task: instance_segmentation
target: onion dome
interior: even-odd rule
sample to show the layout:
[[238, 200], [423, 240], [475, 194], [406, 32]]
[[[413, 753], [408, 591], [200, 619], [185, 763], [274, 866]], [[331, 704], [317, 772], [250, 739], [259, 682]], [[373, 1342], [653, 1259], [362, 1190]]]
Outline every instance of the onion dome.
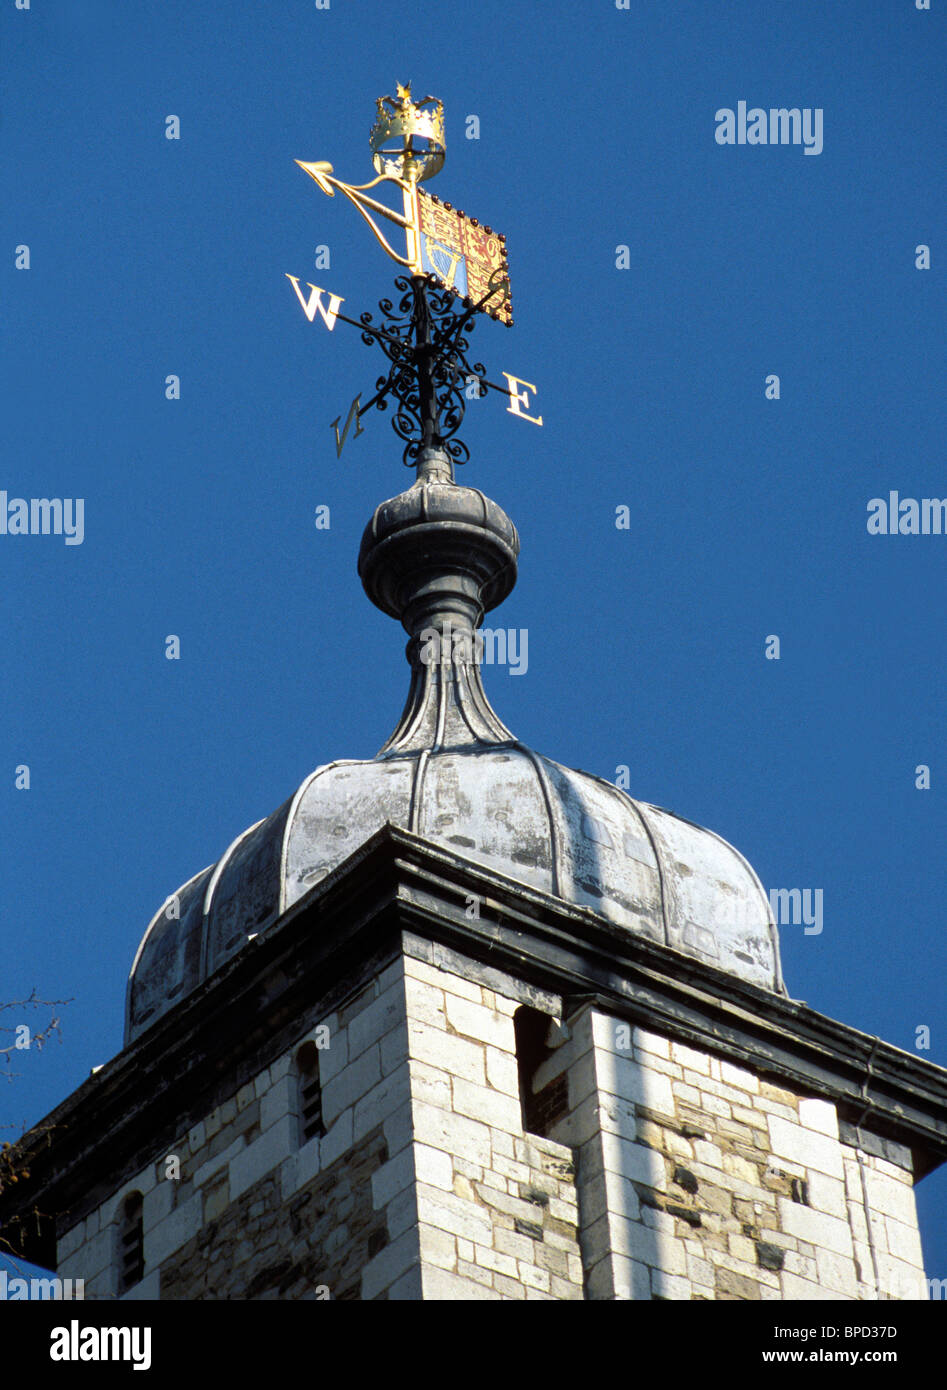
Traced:
[[600, 777], [563, 766], [518, 741], [493, 710], [482, 686], [479, 631], [485, 614], [503, 601], [515, 584], [519, 542], [515, 526], [499, 506], [480, 492], [454, 483], [450, 458], [442, 448], [427, 447], [419, 454], [417, 482], [377, 508], [363, 536], [357, 569], [369, 598], [406, 629], [411, 681], [405, 709], [391, 737], [373, 759], [336, 761], [317, 768], [275, 812], [240, 835], [217, 862], [188, 881], [158, 910], [139, 947], [128, 984], [125, 1043], [131, 1042], [297, 902], [387, 822], [402, 827], [504, 877], [586, 909], [627, 931], [718, 967], [751, 984], [783, 993], [777, 935], [766, 894], [748, 862], [722, 838], [668, 811], [639, 801]]

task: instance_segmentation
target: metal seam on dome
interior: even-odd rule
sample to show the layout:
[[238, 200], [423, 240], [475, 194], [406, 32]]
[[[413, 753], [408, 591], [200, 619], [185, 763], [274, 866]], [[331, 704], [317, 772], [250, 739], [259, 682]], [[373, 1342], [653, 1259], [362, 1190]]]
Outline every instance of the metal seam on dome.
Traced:
[[[444, 740], [446, 721], [447, 701], [443, 666], [438, 665], [435, 678], [436, 700], [436, 721], [432, 751], [440, 750], [444, 745]], [[450, 668], [453, 670], [453, 661]]]
[[[430, 700], [432, 673], [429, 665], [422, 663], [419, 674], [421, 688], [419, 696], [409, 714], [407, 707], [402, 717], [402, 726], [393, 737], [396, 741], [395, 746], [413, 740], [422, 722], [422, 718]], [[411, 692], [414, 687], [415, 672], [413, 670], [411, 687], [409, 691], [407, 706], [411, 706]]]
[[425, 772], [430, 753], [429, 749], [422, 749], [416, 761], [412, 783], [411, 801], [409, 811], [409, 830], [416, 834], [420, 835], [420, 818], [421, 794]]
[[498, 732], [502, 736], [499, 741], [504, 742], [513, 740], [514, 736], [496, 713], [491, 703], [484, 687], [480, 670], [478, 665], [475, 680], [471, 684], [471, 690], [472, 702], [488, 731], [492, 729], [494, 740]]
[[533, 764], [544, 800], [550, 829], [551, 880], [553, 896], [561, 897], [560, 886], [560, 858], [557, 839], [557, 827], [552, 806], [552, 798], [546, 773], [541, 764], [547, 760], [518, 740], [514, 740], [513, 745], [526, 755]]
[[126, 983], [125, 1034], [127, 1039], [131, 1031], [131, 993], [141, 958], [151, 934], [159, 920], [165, 913], [168, 905], [173, 899], [178, 898], [194, 883], [213, 867], [213, 863], [206, 866], [178, 888], [175, 893], [168, 895], [149, 923], [137, 949]]
[[660, 813], [692, 826], [703, 833], [712, 837], [727, 849], [745, 868], [752, 882], [756, 885], [762, 898], [767, 905], [767, 925], [773, 949], [775, 988], [789, 997], [782, 974], [778, 933], [773, 919], [768, 897], [756, 871], [739, 849], [717, 832], [666, 809], [644, 803]]
[[[247, 837], [269, 818], [265, 816], [247, 829], [233, 840], [216, 865], [205, 892], [202, 916], [201, 947], [199, 977], [202, 981], [207, 978], [207, 957], [209, 941], [209, 919], [213, 901], [213, 895], [222, 873], [234, 851]], [[204, 923], [208, 924], [205, 929]]]
[[712, 830], [705, 831], [712, 835], [731, 850], [745, 867], [752, 881], [756, 884], [763, 899], [767, 904], [767, 924], [773, 948], [775, 967], [774, 971], [776, 988], [788, 997], [788, 993], [782, 974], [779, 937], [770, 902], [761, 880], [750, 862], [737, 847]]
[[609, 788], [610, 792], [617, 794], [623, 803], [627, 801], [633, 808], [637, 817], [643, 828], [654, 855], [657, 870], [661, 902], [662, 920], [664, 931], [665, 945], [670, 946], [670, 934], [667, 898], [665, 890], [665, 873], [664, 864], [652, 829], [637, 802], [626, 790], [595, 774], [585, 773], [591, 778]]
[[362, 760], [337, 760], [316, 768], [303, 782], [294, 795], [288, 811], [283, 833], [283, 839], [280, 856], [278, 916], [281, 916], [286, 909], [286, 891], [288, 848], [290, 836], [301, 799], [315, 780], [322, 774], [339, 766], [350, 766], [359, 764]]

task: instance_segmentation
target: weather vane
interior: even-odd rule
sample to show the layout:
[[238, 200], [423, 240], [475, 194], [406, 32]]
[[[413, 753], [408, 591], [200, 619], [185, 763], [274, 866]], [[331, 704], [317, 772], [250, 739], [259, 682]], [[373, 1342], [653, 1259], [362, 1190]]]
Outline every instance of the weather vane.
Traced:
[[[414, 466], [423, 450], [442, 447], [456, 464], [467, 461], [467, 447], [455, 437], [465, 413], [465, 402], [493, 390], [509, 396], [508, 412], [541, 426], [543, 417], [526, 414], [535, 385], [504, 371], [507, 388], [487, 380], [482, 362], [468, 363], [469, 335], [480, 312], [512, 327], [512, 312], [505, 237], [418, 187], [442, 169], [446, 150], [442, 103], [431, 96], [413, 102], [409, 85], [397, 85], [397, 97], [379, 97], [370, 142], [377, 177], [364, 185], [349, 185], [335, 178], [331, 163], [295, 161], [330, 198], [338, 190], [353, 203], [386, 253], [407, 272], [395, 278], [400, 301], [380, 300], [381, 326], [366, 311], [356, 321], [339, 312], [345, 298], [307, 282], [308, 298], [296, 276], [286, 274], [310, 323], [319, 317], [330, 332], [339, 319], [360, 329], [365, 344], [379, 343], [391, 364], [387, 375], [377, 378], [374, 395], [364, 406], [356, 395], [340, 435], [340, 416], [331, 424], [339, 457], [351, 426], [355, 437], [363, 432], [360, 419], [370, 408], [387, 409], [389, 396], [398, 402], [391, 423], [405, 444], [404, 463]], [[392, 209], [368, 194], [383, 184], [394, 184], [402, 193], [403, 212]], [[405, 230], [404, 255], [391, 244], [376, 219], [381, 218]]]

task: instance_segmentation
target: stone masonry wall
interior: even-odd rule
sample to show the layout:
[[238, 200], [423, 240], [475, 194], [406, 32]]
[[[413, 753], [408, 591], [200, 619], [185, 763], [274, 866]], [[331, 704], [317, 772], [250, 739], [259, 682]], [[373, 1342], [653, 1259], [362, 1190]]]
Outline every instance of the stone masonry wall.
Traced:
[[514, 983], [490, 972], [495, 989], [482, 985], [451, 968], [407, 957], [405, 979], [414, 1125], [417, 1199], [424, 1299], [583, 1299], [583, 1273], [577, 1235], [578, 1214], [573, 1157], [570, 1148], [549, 1139], [523, 1134], [513, 1018], [519, 1004]]
[[[284, 1298], [509, 1299], [582, 1298], [575, 1181], [570, 1149], [550, 1140], [524, 1135], [521, 1122], [512, 1016], [518, 1003], [446, 970], [409, 958], [398, 960], [331, 1014], [321, 1017], [317, 1006], [294, 1046], [180, 1137], [169, 1153], [180, 1160], [180, 1178], [169, 1178], [166, 1152], [128, 1179], [91, 1216], [64, 1232], [59, 1244], [59, 1274], [86, 1280], [86, 1298], [119, 1298], [117, 1250], [122, 1204], [132, 1190], [143, 1193], [145, 1274], [124, 1299]], [[319, 1051], [324, 1133], [300, 1147], [295, 1053], [324, 1025], [330, 1044]]]
[[835, 1106], [825, 1100], [802, 1096], [703, 1052], [587, 1009], [569, 1021], [570, 1038], [536, 1077], [540, 1086], [559, 1073], [569, 1075], [570, 1116], [553, 1132], [576, 1147], [587, 1296], [596, 1299], [873, 1299], [922, 1297], [923, 1267], [908, 1150], [873, 1137], [872, 1152], [841, 1141]]
[[[406, 953], [326, 1015], [316, 1002], [292, 1047], [183, 1134], [172, 1148], [181, 1176], [169, 1177], [168, 1153], [160, 1153], [59, 1241], [59, 1274], [85, 1280], [87, 1298], [117, 1298], [119, 1218], [128, 1192], [143, 1193], [145, 1277], [122, 1298], [441, 1299], [864, 1299], [922, 1297], [923, 1270], [908, 1150], [838, 1123], [833, 1104], [794, 1092], [700, 1050], [631, 1026], [590, 1006], [548, 1032], [555, 1049], [533, 1078], [533, 1088], [562, 1112], [547, 1138], [523, 1132], [513, 1015], [522, 1003], [557, 1019], [562, 1001], [429, 942], [410, 937]], [[307, 1039], [322, 1041], [320, 1069], [325, 1134], [300, 1145], [296, 1053]]]
[[[413, 1264], [415, 1282], [419, 1281], [416, 1215], [398, 1180], [411, 1139], [409, 1082], [403, 970], [399, 959], [332, 1013], [321, 1016], [317, 1005], [293, 1047], [182, 1135], [169, 1152], [180, 1160], [180, 1178], [167, 1178], [169, 1153], [162, 1152], [142, 1171], [129, 1177], [98, 1210], [63, 1234], [58, 1244], [59, 1274], [86, 1279], [86, 1298], [118, 1298], [117, 1227], [125, 1197], [135, 1189], [143, 1194], [145, 1272], [142, 1281], [122, 1296], [126, 1299], [185, 1298], [316, 1297], [315, 1288], [328, 1285], [330, 1298], [385, 1296], [386, 1286]], [[325, 1134], [300, 1145], [295, 1054], [306, 1040], [326, 1041], [325, 1027], [329, 1042], [319, 1052]]]

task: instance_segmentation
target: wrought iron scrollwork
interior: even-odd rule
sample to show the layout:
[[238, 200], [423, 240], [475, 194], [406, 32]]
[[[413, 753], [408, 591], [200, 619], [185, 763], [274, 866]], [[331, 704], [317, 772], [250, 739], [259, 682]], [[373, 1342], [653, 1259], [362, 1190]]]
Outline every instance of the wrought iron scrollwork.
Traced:
[[478, 397], [490, 390], [482, 362], [468, 362], [469, 335], [483, 306], [509, 282], [498, 272], [491, 279], [488, 294], [476, 304], [461, 300], [462, 309], [457, 313], [458, 295], [440, 286], [432, 276], [397, 277], [394, 284], [401, 296], [396, 305], [390, 298], [378, 301], [383, 321], [377, 326], [370, 312], [361, 314], [362, 340], [369, 345], [378, 342], [391, 364], [389, 372], [376, 380], [376, 395], [370, 403], [386, 411], [390, 395], [398, 402], [391, 419], [394, 431], [404, 442], [403, 460], [406, 466], [414, 466], [422, 447], [443, 446], [455, 463], [465, 463], [470, 456], [466, 445], [456, 436], [464, 418], [468, 388], [476, 382]]

